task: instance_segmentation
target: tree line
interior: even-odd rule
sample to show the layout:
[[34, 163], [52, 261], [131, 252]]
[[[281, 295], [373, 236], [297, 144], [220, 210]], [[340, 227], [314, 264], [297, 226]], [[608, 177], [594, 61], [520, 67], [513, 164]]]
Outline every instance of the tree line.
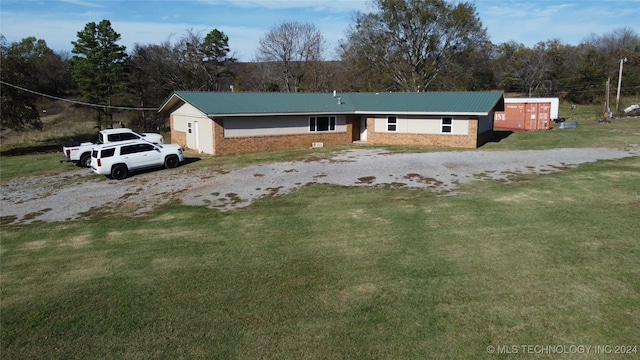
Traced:
[[136, 44], [129, 50], [118, 44], [121, 38], [108, 20], [88, 23], [77, 35], [70, 53], [57, 53], [48, 48], [44, 39], [29, 37], [9, 44], [0, 34], [1, 124], [3, 129], [41, 129], [42, 125], [36, 103], [41, 96], [76, 100], [76, 105], [93, 107], [98, 126], [113, 126], [114, 112], [128, 114], [129, 123], [143, 129], [162, 127], [164, 121], [155, 110], [173, 90], [210, 91], [244, 91], [329, 92], [334, 90], [355, 92], [376, 91], [467, 91], [496, 90], [533, 97], [558, 97], [576, 103], [601, 103], [609, 94], [605, 94], [605, 82], [617, 83], [620, 66], [624, 65], [623, 95], [640, 95], [640, 37], [633, 29], [622, 27], [602, 35], [592, 34], [577, 46], [564, 44], [558, 39], [542, 41], [531, 48], [516, 42], [495, 44], [490, 41], [473, 3], [441, 0], [375, 0], [373, 12], [356, 14], [337, 50], [338, 60], [326, 60], [327, 44], [322, 34], [314, 24], [288, 21], [275, 25], [261, 37], [252, 62], [239, 62], [230, 48], [228, 36], [215, 28], [207, 33], [188, 30], [175, 42], [166, 41], [159, 44]]

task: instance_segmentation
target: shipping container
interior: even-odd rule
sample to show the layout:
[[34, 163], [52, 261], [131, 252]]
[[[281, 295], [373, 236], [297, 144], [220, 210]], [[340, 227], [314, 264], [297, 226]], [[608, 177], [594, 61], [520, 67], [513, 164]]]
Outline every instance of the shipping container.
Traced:
[[559, 102], [557, 98], [505, 98], [505, 110], [495, 112], [494, 119], [494, 128], [508, 129], [513, 130], [549, 130], [553, 118], [557, 117], [558, 111], [558, 104]]

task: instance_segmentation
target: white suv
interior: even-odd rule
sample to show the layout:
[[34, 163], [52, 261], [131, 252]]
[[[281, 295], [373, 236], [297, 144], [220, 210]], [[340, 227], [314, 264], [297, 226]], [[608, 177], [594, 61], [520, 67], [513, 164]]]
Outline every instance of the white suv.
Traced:
[[161, 167], [174, 168], [184, 161], [184, 157], [182, 149], [179, 145], [173, 144], [153, 144], [145, 140], [137, 140], [111, 144], [99, 145], [93, 147], [91, 158], [91, 167], [94, 172], [101, 175], [106, 175], [118, 180], [126, 178], [130, 172], [150, 168]]

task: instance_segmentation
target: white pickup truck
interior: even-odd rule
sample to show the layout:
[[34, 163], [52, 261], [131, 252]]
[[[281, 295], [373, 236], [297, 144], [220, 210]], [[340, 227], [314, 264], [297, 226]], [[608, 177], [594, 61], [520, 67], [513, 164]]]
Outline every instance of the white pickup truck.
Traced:
[[86, 167], [91, 167], [91, 156], [92, 148], [97, 145], [112, 143], [128, 140], [135, 140], [142, 139], [154, 144], [163, 144], [164, 142], [162, 135], [155, 133], [142, 133], [126, 128], [120, 128], [116, 129], [107, 129], [99, 131], [97, 143], [87, 142], [69, 142], [62, 144], [63, 159], [59, 162], [71, 162], [75, 163], [79, 166]]

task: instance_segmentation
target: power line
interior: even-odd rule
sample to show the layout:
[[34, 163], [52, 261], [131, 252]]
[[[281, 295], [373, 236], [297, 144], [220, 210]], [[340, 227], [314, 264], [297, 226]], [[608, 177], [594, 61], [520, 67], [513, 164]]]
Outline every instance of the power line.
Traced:
[[108, 109], [126, 110], [145, 111], [151, 111], [149, 110], [157, 111], [159, 108], [146, 108], [126, 107], [105, 105], [95, 104], [78, 101], [62, 98], [42, 93], [28, 89], [0, 80], [0, 83], [17, 89], [45, 97], [74, 104], [92, 107], [96, 107]]

